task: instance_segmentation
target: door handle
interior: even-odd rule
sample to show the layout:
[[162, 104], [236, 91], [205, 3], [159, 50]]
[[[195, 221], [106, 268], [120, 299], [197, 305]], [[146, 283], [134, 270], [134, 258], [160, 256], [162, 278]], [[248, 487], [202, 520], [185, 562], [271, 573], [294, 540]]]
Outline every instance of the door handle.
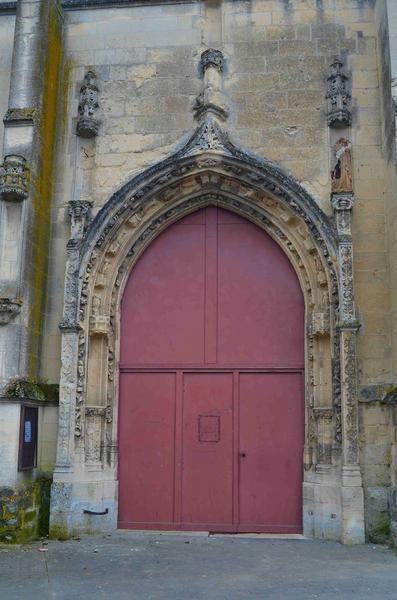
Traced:
[[240, 452], [239, 454], [240, 458], [246, 458], [247, 454], [244, 452]]

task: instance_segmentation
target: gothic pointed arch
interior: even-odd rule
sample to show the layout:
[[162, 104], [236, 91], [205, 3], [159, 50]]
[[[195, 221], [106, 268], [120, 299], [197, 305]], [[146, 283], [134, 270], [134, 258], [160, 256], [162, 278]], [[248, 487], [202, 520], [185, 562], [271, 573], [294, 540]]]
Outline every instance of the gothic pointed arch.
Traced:
[[[283, 249], [297, 273], [305, 300], [305, 400], [306, 416], [304, 466], [307, 485], [312, 485], [319, 472], [328, 472], [331, 479], [340, 467], [341, 446], [343, 441], [343, 420], [341, 382], [342, 363], [339, 321], [341, 300], [339, 259], [340, 241], [332, 219], [325, 214], [306, 190], [281, 168], [238, 147], [232, 143], [226, 131], [211, 116], [207, 116], [183, 146], [174, 154], [131, 179], [113, 195], [90, 223], [86, 223], [90, 203], [79, 203], [71, 209], [72, 237], [68, 244], [64, 310], [61, 328], [63, 332], [59, 432], [57, 468], [60, 473], [75, 468], [77, 461], [81, 470], [100, 468], [104, 477], [114, 481], [117, 476], [117, 430], [119, 335], [119, 309], [124, 287], [132, 268], [145, 248], [169, 225], [196, 210], [212, 204], [236, 212], [267, 232]], [[305, 509], [313, 514], [309, 500]], [[349, 445], [353, 456], [355, 440]], [[351, 412], [352, 432], [355, 417]]]

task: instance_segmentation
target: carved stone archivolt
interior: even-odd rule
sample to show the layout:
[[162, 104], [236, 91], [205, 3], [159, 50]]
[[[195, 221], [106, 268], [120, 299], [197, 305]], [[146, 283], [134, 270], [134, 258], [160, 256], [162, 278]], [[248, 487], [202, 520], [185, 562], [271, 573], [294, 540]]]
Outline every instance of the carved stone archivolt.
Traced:
[[[117, 438], [118, 361], [119, 351], [119, 307], [125, 284], [134, 265], [147, 246], [169, 225], [188, 214], [205, 206], [214, 205], [236, 212], [259, 226], [277, 241], [289, 258], [298, 276], [305, 299], [307, 320], [306, 357], [306, 419], [305, 468], [310, 469], [319, 460], [332, 462], [329, 449], [340, 443], [341, 399], [340, 331], [336, 327], [340, 294], [337, 268], [338, 258], [338, 237], [331, 221], [298, 183], [275, 165], [247, 154], [232, 144], [226, 132], [211, 114], [206, 116], [183, 149], [168, 159], [134, 178], [115, 194], [84, 231], [78, 227], [78, 238], [72, 238], [68, 245], [68, 263], [66, 272], [63, 326], [64, 338], [60, 399], [61, 424], [58, 457], [59, 465], [70, 464], [76, 448], [83, 447], [86, 464], [102, 463], [103, 468], [114, 469]], [[333, 417], [320, 426], [316, 412], [319, 407], [330, 411]], [[95, 382], [95, 396], [90, 397], [90, 380]], [[110, 412], [115, 416], [109, 420], [107, 416]]]

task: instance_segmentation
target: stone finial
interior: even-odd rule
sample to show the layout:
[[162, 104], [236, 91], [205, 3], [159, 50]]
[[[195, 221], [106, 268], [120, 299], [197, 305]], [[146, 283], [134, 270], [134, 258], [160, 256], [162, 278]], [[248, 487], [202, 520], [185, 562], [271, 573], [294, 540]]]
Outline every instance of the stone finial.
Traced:
[[353, 193], [353, 175], [351, 149], [351, 142], [344, 138], [340, 138], [336, 143], [334, 147], [336, 162], [334, 167], [331, 172], [331, 190], [333, 194], [346, 193]]
[[221, 51], [212, 49], [208, 49], [202, 53], [200, 64], [203, 75], [203, 89], [196, 99], [193, 109], [197, 120], [201, 120], [210, 114], [222, 120], [226, 120], [229, 114], [229, 111], [223, 90], [222, 72], [224, 67], [224, 58]]
[[97, 85], [96, 74], [92, 71], [88, 71], [84, 78], [84, 83], [80, 90], [80, 97], [78, 109], [79, 115], [76, 130], [77, 133], [80, 137], [89, 138], [95, 137], [98, 133], [100, 123], [96, 116], [96, 113], [99, 106], [98, 99], [98, 95], [99, 89]]
[[326, 97], [328, 102], [328, 107], [327, 122], [330, 127], [337, 127], [350, 126], [352, 122], [351, 105], [351, 95], [349, 89], [349, 77], [342, 71], [343, 65], [340, 59], [336, 58], [330, 66], [331, 71], [327, 79], [327, 93]]
[[20, 313], [21, 309], [22, 302], [18, 300], [7, 298], [0, 298], [0, 326], [7, 324]]
[[29, 192], [30, 172], [30, 168], [25, 158], [19, 155], [6, 155], [3, 164], [0, 168], [0, 194], [3, 200], [10, 201], [18, 201], [26, 199]]
[[213, 67], [221, 71], [223, 71], [224, 65], [224, 58], [222, 52], [218, 50], [210, 48], [204, 51], [201, 55], [201, 68], [204, 73], [208, 67]]

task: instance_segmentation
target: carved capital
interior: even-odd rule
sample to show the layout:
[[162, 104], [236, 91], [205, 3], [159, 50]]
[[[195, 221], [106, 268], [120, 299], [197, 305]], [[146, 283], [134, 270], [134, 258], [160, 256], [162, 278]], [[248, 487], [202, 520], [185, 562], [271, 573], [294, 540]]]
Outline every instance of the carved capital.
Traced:
[[95, 137], [98, 133], [100, 123], [96, 115], [99, 106], [98, 99], [98, 95], [99, 89], [97, 85], [95, 73], [92, 71], [88, 71], [84, 79], [84, 83], [80, 90], [80, 97], [78, 109], [79, 115], [76, 130], [76, 132], [80, 137], [89, 138]]
[[337, 58], [330, 66], [330, 73], [327, 79], [327, 93], [326, 95], [328, 107], [327, 122], [330, 127], [339, 127], [350, 126], [352, 122], [350, 84], [349, 77], [343, 71], [343, 63]]
[[7, 155], [4, 159], [3, 165], [0, 168], [0, 194], [3, 200], [8, 201], [20, 201], [26, 199], [29, 193], [30, 173], [30, 168], [25, 158], [18, 155]]
[[202, 71], [205, 72], [208, 67], [213, 67], [221, 71], [223, 70], [225, 62], [222, 52], [218, 50], [210, 48], [205, 51], [201, 54], [201, 58], [200, 63]]
[[335, 211], [349, 211], [353, 209], [354, 205], [354, 197], [353, 193], [334, 193], [332, 196], [332, 206]]
[[22, 301], [8, 298], [0, 298], [0, 325], [6, 325], [18, 315], [21, 311]]

